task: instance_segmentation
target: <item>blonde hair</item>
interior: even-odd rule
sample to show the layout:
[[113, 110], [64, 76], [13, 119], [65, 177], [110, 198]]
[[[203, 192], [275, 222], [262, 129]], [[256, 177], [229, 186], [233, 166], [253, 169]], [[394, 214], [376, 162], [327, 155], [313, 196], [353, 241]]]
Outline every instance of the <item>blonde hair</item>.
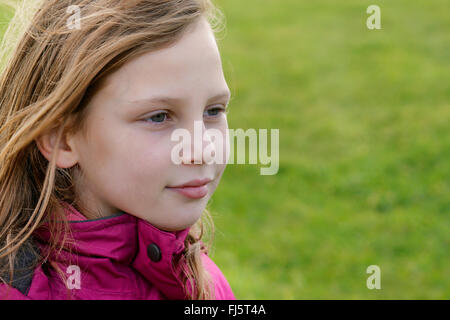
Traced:
[[[2, 42], [2, 73], [0, 79], [0, 275], [8, 271], [11, 279], [14, 271], [15, 259], [20, 249], [26, 246], [34, 231], [42, 225], [44, 220], [61, 221], [65, 223], [50, 223], [51, 238], [49, 244], [50, 251], [63, 248], [70, 227], [61, 208], [61, 200], [79, 208], [73, 186], [74, 174], [80, 174], [80, 168], [76, 165], [66, 170], [55, 166], [56, 152], [49, 162], [38, 150], [35, 139], [45, 133], [55, 130], [57, 134], [57, 146], [64, 133], [72, 133], [83, 129], [87, 103], [98, 87], [102, 79], [134, 57], [144, 53], [163, 48], [177, 41], [190, 26], [201, 17], [207, 18], [213, 30], [217, 33], [222, 26], [222, 12], [208, 0], [44, 0], [21, 1], [16, 8], [16, 13], [7, 30]], [[185, 242], [185, 252], [175, 263], [180, 271], [188, 299], [214, 299], [214, 288], [201, 262], [201, 254], [208, 250], [201, 239], [207, 229], [212, 239], [213, 227], [210, 212], [206, 209], [202, 218], [190, 230]], [[80, 29], [68, 29], [67, 22], [71, 14], [65, 10], [72, 5], [77, 5], [81, 12]], [[37, 263], [45, 264], [49, 256], [48, 252], [44, 258], [43, 254]], [[11, 5], [16, 3], [8, 0]]]

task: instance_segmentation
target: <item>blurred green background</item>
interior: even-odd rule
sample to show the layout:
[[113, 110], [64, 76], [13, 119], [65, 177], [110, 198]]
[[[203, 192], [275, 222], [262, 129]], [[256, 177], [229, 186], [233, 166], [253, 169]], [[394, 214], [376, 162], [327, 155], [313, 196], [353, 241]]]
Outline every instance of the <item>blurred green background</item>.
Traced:
[[[447, 1], [314, 0], [215, 0], [216, 5], [226, 14], [226, 28], [218, 37], [226, 77], [233, 95], [228, 119], [230, 128], [280, 129], [280, 166], [277, 175], [260, 176], [260, 165], [229, 165], [210, 204], [216, 228], [212, 257], [225, 275], [238, 299], [450, 299], [450, 293], [450, 196], [450, 11]], [[366, 27], [367, 7], [373, 3], [381, 7], [381, 30], [370, 30]], [[381, 270], [381, 290], [369, 290], [366, 285], [368, 265], [378, 265]], [[0, 10], [2, 28], [11, 15]]]

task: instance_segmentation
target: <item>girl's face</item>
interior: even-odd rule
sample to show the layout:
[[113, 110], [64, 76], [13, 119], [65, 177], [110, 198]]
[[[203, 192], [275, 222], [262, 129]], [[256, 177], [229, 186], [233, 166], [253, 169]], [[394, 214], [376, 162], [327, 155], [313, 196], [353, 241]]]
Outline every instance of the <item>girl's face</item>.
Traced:
[[[226, 165], [228, 141], [225, 134], [228, 127], [225, 110], [230, 98], [230, 92], [223, 74], [220, 56], [213, 32], [205, 19], [201, 20], [173, 46], [137, 57], [109, 76], [102, 87], [93, 97], [88, 106], [89, 110], [86, 120], [86, 131], [78, 133], [70, 139], [83, 175], [75, 181], [77, 194], [83, 206], [98, 211], [104, 216], [123, 211], [148, 221], [162, 230], [171, 231], [184, 229], [194, 224], [200, 217], [219, 182]], [[191, 163], [176, 164], [171, 158], [172, 148], [181, 141], [171, 141], [172, 131], [182, 127], [191, 133]], [[213, 180], [207, 185], [208, 193], [202, 198], [192, 199], [167, 187], [180, 185], [192, 180], [205, 178]], [[203, 134], [210, 128], [219, 129], [223, 137], [223, 144], [218, 144], [206, 135], [201, 146], [194, 144], [194, 121], [201, 121]], [[201, 159], [195, 158], [194, 148], [200, 148], [201, 154], [210, 143], [216, 148], [221, 147], [225, 158], [219, 163], [205, 164], [205, 156]], [[200, 160], [200, 164], [193, 162]]]

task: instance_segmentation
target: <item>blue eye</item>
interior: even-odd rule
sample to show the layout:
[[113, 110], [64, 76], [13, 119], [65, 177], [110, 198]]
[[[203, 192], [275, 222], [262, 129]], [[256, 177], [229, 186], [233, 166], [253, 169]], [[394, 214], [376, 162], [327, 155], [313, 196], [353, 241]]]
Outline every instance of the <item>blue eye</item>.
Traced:
[[218, 107], [214, 108], [212, 108], [205, 111], [207, 114], [207, 116], [213, 117], [217, 117], [221, 113], [225, 113], [226, 115], [227, 111], [224, 108]]
[[152, 122], [156, 124], [160, 124], [163, 123], [166, 119], [168, 115], [168, 113], [166, 112], [161, 112], [152, 116], [145, 119], [145, 120], [149, 119], [153, 120], [149, 122]]
[[[146, 122], [148, 122], [155, 125], [162, 125], [170, 119], [169, 113], [165, 111], [163, 111], [143, 119]], [[204, 112], [204, 116], [211, 118], [217, 118], [219, 117], [221, 113], [227, 114], [229, 112], [223, 107], [214, 107], [216, 108], [211, 108], [207, 110]]]

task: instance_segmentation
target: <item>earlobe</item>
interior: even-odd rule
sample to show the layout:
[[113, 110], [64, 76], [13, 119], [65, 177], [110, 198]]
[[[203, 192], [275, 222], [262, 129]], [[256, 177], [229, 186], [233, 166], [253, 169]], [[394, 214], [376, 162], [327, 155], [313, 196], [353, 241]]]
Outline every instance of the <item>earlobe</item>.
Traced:
[[52, 131], [52, 132], [44, 134], [39, 137], [35, 139], [36, 144], [42, 155], [50, 162], [53, 152], [57, 152], [56, 159], [56, 166], [60, 168], [69, 168], [75, 165], [78, 161], [76, 152], [65, 140], [66, 137], [63, 135], [58, 146], [56, 144], [56, 133]]

